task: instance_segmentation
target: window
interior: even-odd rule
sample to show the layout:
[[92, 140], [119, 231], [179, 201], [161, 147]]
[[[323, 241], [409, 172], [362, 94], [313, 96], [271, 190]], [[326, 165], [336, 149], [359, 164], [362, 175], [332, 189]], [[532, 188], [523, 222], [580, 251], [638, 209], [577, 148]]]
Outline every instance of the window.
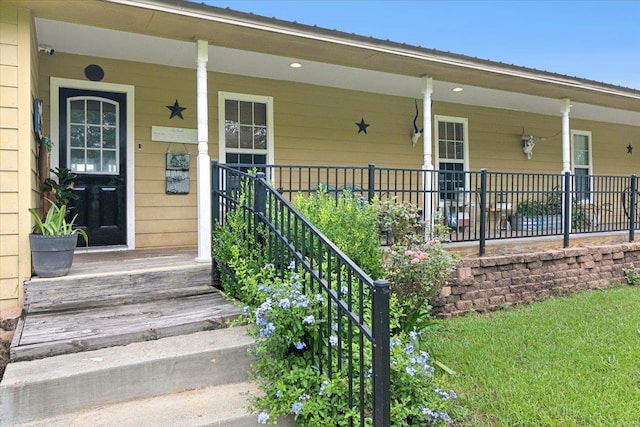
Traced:
[[440, 200], [455, 200], [459, 195], [460, 189], [467, 189], [468, 185], [467, 178], [463, 171], [468, 170], [468, 156], [467, 119], [461, 118], [439, 116], [435, 116], [435, 121], [437, 140], [437, 169], [444, 172], [439, 173], [438, 181], [438, 185]]
[[219, 136], [220, 145], [219, 154], [221, 163], [261, 165], [273, 163], [273, 99], [268, 97], [219, 92], [219, 121], [220, 125]]
[[85, 174], [110, 174], [117, 175], [119, 171], [119, 142], [118, 128], [119, 106], [115, 101], [94, 97], [69, 97], [67, 101], [67, 134], [68, 142], [67, 146], [70, 169], [74, 172]]
[[592, 174], [591, 137], [591, 132], [581, 131], [571, 131], [573, 169], [575, 177], [575, 196], [577, 200], [584, 201], [591, 201], [591, 184], [589, 176]]

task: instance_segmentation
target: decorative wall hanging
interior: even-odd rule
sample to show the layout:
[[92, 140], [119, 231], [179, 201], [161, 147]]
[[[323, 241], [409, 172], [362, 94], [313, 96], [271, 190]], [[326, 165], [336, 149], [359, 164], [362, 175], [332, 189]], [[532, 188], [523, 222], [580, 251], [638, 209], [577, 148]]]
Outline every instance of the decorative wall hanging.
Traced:
[[418, 141], [424, 130], [425, 129], [418, 129], [416, 122], [418, 118], [419, 114], [419, 111], [417, 101], [415, 101], [415, 108], [416, 110], [413, 122], [414, 131], [411, 138], [412, 142], [412, 146], [415, 146]]
[[167, 108], [171, 111], [170, 118], [170, 119], [176, 116], [184, 120], [182, 113], [182, 111], [186, 110], [188, 108], [184, 107], [180, 107], [180, 106], [177, 99], [176, 99], [173, 105], [167, 105], [166, 108]]
[[165, 173], [166, 185], [166, 194], [188, 194], [190, 183], [189, 177], [190, 155], [185, 145], [183, 152], [173, 153], [171, 151], [171, 144], [170, 144], [166, 154], [166, 169]]
[[626, 148], [627, 148], [627, 154], [632, 154], [633, 148], [630, 143]]
[[43, 137], [43, 100], [36, 98], [33, 103], [33, 129], [35, 136], [38, 141], [41, 141]]
[[85, 75], [89, 80], [94, 81], [101, 81], [104, 77], [104, 71], [100, 66], [95, 64], [91, 64], [86, 67], [84, 71]]
[[360, 122], [358, 122], [354, 123], [358, 126], [358, 134], [362, 132], [364, 132], [366, 135], [367, 133], [367, 127], [369, 127], [371, 125], [366, 123], [365, 122], [363, 117]]

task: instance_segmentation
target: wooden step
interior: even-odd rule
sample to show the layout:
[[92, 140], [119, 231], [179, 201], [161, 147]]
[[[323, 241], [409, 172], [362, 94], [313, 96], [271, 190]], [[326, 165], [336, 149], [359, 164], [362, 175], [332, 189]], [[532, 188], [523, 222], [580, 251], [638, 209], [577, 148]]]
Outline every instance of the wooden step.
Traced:
[[167, 299], [157, 299], [151, 302], [82, 308], [60, 312], [55, 311], [35, 313], [28, 312], [18, 325], [11, 348], [11, 361], [20, 361], [71, 353], [158, 339], [166, 337], [228, 327], [226, 323], [237, 318], [241, 315], [241, 308], [224, 298], [219, 291], [211, 293]]
[[[158, 299], [207, 294], [215, 292], [211, 280], [211, 267], [207, 264], [194, 264], [187, 266], [159, 266], [120, 271], [96, 272], [92, 274], [79, 274], [55, 278], [44, 279], [35, 277], [25, 282], [25, 307], [29, 313], [83, 309], [114, 305], [149, 302]], [[117, 269], [118, 265], [114, 263], [113, 270]]]

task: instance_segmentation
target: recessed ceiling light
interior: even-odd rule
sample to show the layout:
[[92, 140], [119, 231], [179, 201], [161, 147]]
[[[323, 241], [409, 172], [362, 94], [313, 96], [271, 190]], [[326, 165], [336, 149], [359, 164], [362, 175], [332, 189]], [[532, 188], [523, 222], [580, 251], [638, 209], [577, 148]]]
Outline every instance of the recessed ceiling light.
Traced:
[[288, 65], [292, 68], [301, 68], [302, 66], [302, 64], [298, 62], [293, 62]]
[[455, 92], [459, 92], [463, 91], [463, 88], [462, 87], [456, 87], [451, 90]]

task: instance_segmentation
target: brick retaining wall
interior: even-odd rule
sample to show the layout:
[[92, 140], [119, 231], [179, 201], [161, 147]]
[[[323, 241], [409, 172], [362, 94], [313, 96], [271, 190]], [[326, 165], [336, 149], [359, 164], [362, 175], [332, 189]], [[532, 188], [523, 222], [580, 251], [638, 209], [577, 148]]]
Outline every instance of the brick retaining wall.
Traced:
[[461, 259], [456, 270], [450, 275], [438, 298], [432, 301], [433, 313], [441, 317], [446, 317], [463, 314], [472, 311], [481, 312], [492, 311], [508, 306], [542, 300], [550, 296], [563, 295], [586, 289], [605, 288], [612, 282], [624, 282], [623, 268], [628, 268], [632, 262], [640, 270], [640, 242], [615, 245], [578, 247], [508, 255], [498, 255], [479, 257], [466, 257]]

